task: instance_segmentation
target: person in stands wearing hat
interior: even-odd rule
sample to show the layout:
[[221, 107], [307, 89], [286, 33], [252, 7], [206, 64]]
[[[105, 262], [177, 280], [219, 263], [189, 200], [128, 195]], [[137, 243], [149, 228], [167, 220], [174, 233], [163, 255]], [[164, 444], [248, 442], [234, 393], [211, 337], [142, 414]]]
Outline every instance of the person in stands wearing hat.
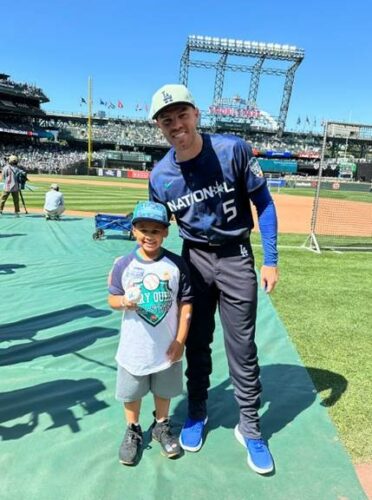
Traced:
[[169, 458], [178, 456], [181, 452], [178, 437], [172, 433], [169, 417], [170, 399], [182, 393], [182, 356], [191, 318], [192, 308], [192, 294], [188, 269], [182, 258], [162, 247], [163, 240], [168, 234], [168, 217], [164, 205], [147, 201], [138, 203], [135, 208], [132, 219], [133, 233], [138, 245], [133, 251], [115, 261], [108, 280], [109, 286], [108, 302], [113, 309], [123, 311], [120, 340], [116, 356], [117, 366], [117, 375], [116, 398], [123, 403], [127, 427], [119, 452], [119, 459], [122, 464], [133, 465], [139, 458], [143, 437], [139, 421], [141, 400], [148, 392], [152, 392], [155, 404], [154, 419], [152, 426], [152, 438], [160, 443], [162, 454]]
[[255, 338], [258, 288], [250, 236], [253, 225], [251, 201], [257, 210], [264, 256], [260, 275], [261, 287], [267, 293], [272, 292], [278, 280], [277, 255], [277, 218], [274, 204], [258, 161], [253, 155], [251, 146], [243, 139], [233, 135], [199, 133], [197, 129], [200, 113], [190, 92], [183, 84], [167, 84], [153, 94], [150, 115], [172, 147], [153, 169], [150, 178], [150, 199], [165, 205], [169, 215], [175, 216], [183, 242], [182, 255], [189, 266], [194, 294], [194, 311], [186, 345], [188, 402], [188, 416], [180, 435], [181, 446], [187, 451], [196, 452], [202, 447], [207, 421], [207, 402], [212, 366], [211, 348], [215, 325], [215, 313], [218, 306], [222, 325], [230, 375], [240, 412], [240, 418], [234, 433], [237, 440], [246, 448], [248, 465], [257, 473], [266, 474], [273, 472], [274, 463], [267, 444], [262, 438], [259, 417], [261, 387]]
[[20, 208], [19, 201], [19, 194], [21, 187], [18, 181], [17, 176], [19, 169], [17, 166], [18, 164], [18, 157], [15, 155], [11, 155], [8, 159], [7, 163], [4, 167], [2, 173], [2, 180], [4, 184], [3, 189], [2, 195], [0, 201], [0, 214], [2, 214], [4, 207], [9, 195], [12, 195], [14, 206], [15, 213], [16, 217], [19, 217]]
[[59, 220], [62, 213], [65, 211], [64, 198], [63, 194], [59, 191], [59, 187], [57, 183], [52, 183], [49, 191], [45, 194], [44, 213], [47, 220], [53, 219], [55, 220]]

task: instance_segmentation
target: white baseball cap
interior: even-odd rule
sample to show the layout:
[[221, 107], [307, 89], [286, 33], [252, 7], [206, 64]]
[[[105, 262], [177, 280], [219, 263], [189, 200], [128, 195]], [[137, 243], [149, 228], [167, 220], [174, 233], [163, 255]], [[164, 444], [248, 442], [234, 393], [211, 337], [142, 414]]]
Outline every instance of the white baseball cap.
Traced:
[[56, 183], [52, 183], [50, 186], [51, 189], [58, 190], [59, 188], [58, 184]]
[[189, 104], [195, 108], [195, 102], [193, 97], [187, 87], [181, 84], [168, 84], [163, 86], [155, 92], [152, 98], [151, 106], [149, 116], [150, 119], [156, 119], [159, 113], [169, 106], [176, 104]]
[[15, 155], [10, 155], [8, 159], [8, 162], [12, 164], [15, 163], [19, 162], [18, 161], [18, 157]]

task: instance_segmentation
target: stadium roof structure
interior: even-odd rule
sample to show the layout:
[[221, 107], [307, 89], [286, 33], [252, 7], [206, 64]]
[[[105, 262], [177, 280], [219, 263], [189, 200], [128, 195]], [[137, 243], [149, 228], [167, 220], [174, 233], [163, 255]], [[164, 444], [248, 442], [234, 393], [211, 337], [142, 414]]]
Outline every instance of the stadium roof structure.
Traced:
[[[189, 35], [184, 52], [181, 58], [179, 78], [180, 83], [188, 85], [189, 71], [190, 67], [209, 69], [215, 69], [216, 73], [214, 88], [213, 106], [222, 101], [225, 72], [229, 70], [237, 72], [251, 72], [251, 77], [247, 101], [251, 105], [256, 106], [260, 78], [262, 74], [285, 77], [282, 99], [278, 116], [278, 132], [282, 133], [284, 129], [296, 70], [302, 61], [305, 54], [304, 50], [293, 45], [232, 39], [198, 35]], [[190, 55], [194, 52], [200, 52], [212, 54], [220, 54], [220, 58], [216, 61], [192, 60]], [[254, 65], [240, 64], [234, 64], [227, 60], [232, 56], [238, 56], [255, 59]], [[290, 63], [289, 67], [285, 68], [263, 67], [266, 60], [286, 61]], [[227, 116], [226, 121], [232, 121]]]

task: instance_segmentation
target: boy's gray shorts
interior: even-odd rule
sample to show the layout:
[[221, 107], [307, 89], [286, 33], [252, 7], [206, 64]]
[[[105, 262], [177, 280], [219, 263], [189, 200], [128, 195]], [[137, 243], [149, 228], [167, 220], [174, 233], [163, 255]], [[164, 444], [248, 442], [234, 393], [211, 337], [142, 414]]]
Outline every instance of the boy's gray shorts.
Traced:
[[156, 396], [166, 399], [170, 399], [182, 393], [183, 387], [183, 378], [182, 361], [171, 364], [169, 368], [152, 374], [141, 376], [137, 376], [130, 373], [124, 368], [118, 364], [117, 369], [116, 399], [122, 402], [130, 402], [139, 400], [150, 391]]

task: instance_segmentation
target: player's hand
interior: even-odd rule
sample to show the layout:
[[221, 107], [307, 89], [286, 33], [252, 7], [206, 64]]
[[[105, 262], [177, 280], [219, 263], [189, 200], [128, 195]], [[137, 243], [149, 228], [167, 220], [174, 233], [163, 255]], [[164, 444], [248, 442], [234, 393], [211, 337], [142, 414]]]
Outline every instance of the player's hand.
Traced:
[[261, 275], [261, 286], [266, 293], [271, 293], [274, 289], [277, 283], [279, 278], [279, 274], [278, 267], [273, 266], [269, 266], [263, 265], [261, 268], [260, 277]]
[[179, 361], [182, 358], [184, 349], [184, 344], [183, 344], [176, 340], [174, 340], [170, 345], [167, 351], [167, 355], [170, 361], [173, 362]]

